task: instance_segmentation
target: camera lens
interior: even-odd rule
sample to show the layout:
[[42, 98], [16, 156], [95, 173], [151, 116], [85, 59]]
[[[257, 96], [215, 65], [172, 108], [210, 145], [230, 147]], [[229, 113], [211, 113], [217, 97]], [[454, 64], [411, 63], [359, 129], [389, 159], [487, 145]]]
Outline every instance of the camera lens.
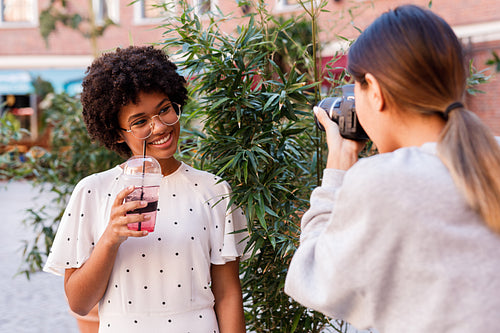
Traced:
[[[368, 137], [358, 120], [355, 109], [354, 90], [354, 84], [349, 84], [341, 87], [343, 93], [342, 97], [328, 97], [320, 101], [317, 106], [323, 109], [331, 120], [338, 124], [340, 133], [342, 137], [353, 140], [366, 140]], [[315, 115], [315, 122], [319, 129], [323, 131], [326, 129], [319, 123]]]
[[[334, 121], [334, 122], [338, 123], [338, 117], [335, 111], [335, 109], [339, 109], [342, 98], [338, 97], [328, 97], [318, 102], [317, 106], [321, 108], [327, 113], [328, 117]], [[315, 122], [319, 129], [323, 131], [325, 130], [324, 128], [319, 122], [315, 115]]]

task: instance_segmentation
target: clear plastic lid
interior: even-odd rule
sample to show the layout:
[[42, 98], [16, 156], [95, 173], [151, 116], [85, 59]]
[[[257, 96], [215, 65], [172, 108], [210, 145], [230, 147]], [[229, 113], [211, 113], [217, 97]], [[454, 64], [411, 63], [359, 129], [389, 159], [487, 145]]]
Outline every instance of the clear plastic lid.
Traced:
[[163, 176], [161, 172], [161, 167], [158, 161], [154, 158], [150, 156], [133, 156], [123, 164], [123, 172], [121, 176], [121, 181], [123, 186], [156, 186], [160, 185]]
[[158, 161], [154, 157], [150, 156], [133, 156], [125, 162], [123, 169], [123, 174], [126, 175], [135, 176], [144, 174], [155, 175], [161, 175], [161, 167]]

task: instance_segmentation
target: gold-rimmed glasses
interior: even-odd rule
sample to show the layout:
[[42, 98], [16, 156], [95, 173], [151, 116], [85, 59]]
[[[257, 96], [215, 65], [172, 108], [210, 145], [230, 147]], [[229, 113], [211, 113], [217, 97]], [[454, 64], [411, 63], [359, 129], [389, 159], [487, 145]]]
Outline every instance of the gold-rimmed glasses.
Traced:
[[135, 119], [129, 124], [128, 129], [122, 128], [121, 129], [132, 134], [134, 136], [139, 139], [144, 139], [148, 138], [152, 134], [155, 124], [153, 118], [158, 117], [161, 123], [168, 126], [172, 126], [178, 122], [181, 114], [181, 107], [178, 103], [171, 102], [171, 104], [165, 107], [161, 108], [157, 115], [150, 117], [145, 116]]

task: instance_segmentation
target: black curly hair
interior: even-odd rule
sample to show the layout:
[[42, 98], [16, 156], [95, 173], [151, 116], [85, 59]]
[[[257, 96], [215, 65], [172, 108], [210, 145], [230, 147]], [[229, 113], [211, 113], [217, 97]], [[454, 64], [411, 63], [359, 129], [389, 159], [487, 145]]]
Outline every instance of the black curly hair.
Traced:
[[92, 65], [88, 67], [82, 86], [81, 102], [83, 107], [83, 118], [90, 136], [108, 148], [125, 157], [131, 156], [131, 151], [126, 143], [118, 143], [120, 127], [118, 123], [118, 113], [122, 107], [131, 103], [137, 104], [139, 93], [164, 93], [173, 102], [184, 105], [187, 98], [186, 80], [178, 74], [176, 65], [170, 61], [164, 52], [151, 46], [131, 46], [123, 49], [119, 48], [114, 52], [104, 54], [93, 61]]

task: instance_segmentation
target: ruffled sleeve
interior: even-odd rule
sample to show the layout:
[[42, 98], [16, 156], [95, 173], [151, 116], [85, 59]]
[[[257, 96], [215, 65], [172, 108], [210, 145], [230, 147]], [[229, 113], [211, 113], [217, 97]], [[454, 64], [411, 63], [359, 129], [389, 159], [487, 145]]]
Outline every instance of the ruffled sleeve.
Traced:
[[216, 196], [210, 200], [211, 212], [211, 250], [210, 259], [212, 264], [224, 264], [229, 261], [233, 261], [239, 257], [241, 261], [247, 259], [250, 255], [251, 251], [244, 251], [249, 239], [245, 215], [242, 210], [234, 206], [228, 207], [231, 190], [229, 184], [224, 181], [215, 185], [216, 192]]
[[89, 257], [97, 241], [100, 234], [107, 223], [109, 215], [109, 202], [115, 198], [119, 189], [117, 175], [120, 170], [116, 168], [102, 173], [89, 176], [81, 180], [76, 186], [71, 196], [60, 222], [50, 253], [44, 266], [43, 270], [58, 275], [63, 275], [65, 270], [69, 268], [80, 268]]
[[91, 195], [92, 190], [88, 188], [86, 180], [82, 180], [75, 188], [72, 194], [61, 221], [48, 258], [43, 270], [49, 272], [59, 275], [63, 275], [65, 270], [69, 268], [79, 268], [89, 257], [94, 245], [93, 233], [92, 226], [86, 222], [96, 210], [92, 205]]

